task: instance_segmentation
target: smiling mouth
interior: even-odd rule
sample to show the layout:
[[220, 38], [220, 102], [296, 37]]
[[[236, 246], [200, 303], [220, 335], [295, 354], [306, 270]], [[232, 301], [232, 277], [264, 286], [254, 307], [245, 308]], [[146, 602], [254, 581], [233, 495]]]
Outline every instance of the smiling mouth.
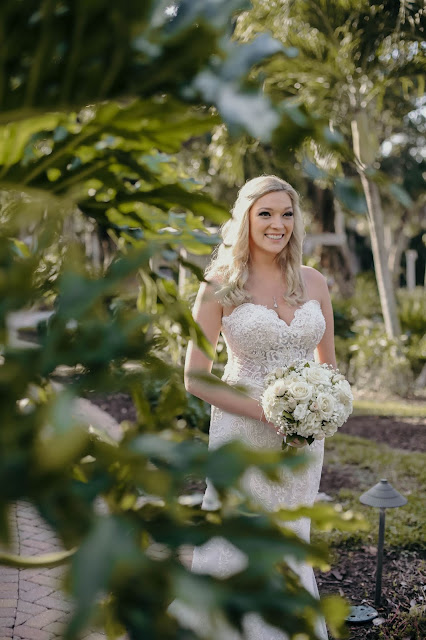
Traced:
[[265, 237], [270, 238], [268, 239], [278, 240], [282, 239], [284, 236], [284, 234], [265, 234]]

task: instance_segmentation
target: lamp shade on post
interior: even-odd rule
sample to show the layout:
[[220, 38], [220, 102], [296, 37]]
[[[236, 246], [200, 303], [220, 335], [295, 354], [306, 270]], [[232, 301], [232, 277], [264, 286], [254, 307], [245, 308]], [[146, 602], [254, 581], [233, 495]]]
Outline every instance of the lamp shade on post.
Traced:
[[383, 508], [392, 508], [406, 505], [408, 500], [395, 489], [392, 486], [386, 479], [382, 479], [381, 481], [360, 496], [359, 501], [364, 504], [369, 506]]
[[[403, 506], [407, 503], [407, 499], [398, 492], [386, 479], [379, 480], [381, 481], [361, 495], [359, 499], [361, 503], [370, 506], [380, 508], [377, 561], [375, 600], [375, 606], [380, 606], [383, 560], [383, 556], [385, 525], [385, 509]], [[347, 619], [350, 622], [365, 622], [374, 619], [379, 614], [373, 607], [362, 606], [351, 607], [351, 612]]]

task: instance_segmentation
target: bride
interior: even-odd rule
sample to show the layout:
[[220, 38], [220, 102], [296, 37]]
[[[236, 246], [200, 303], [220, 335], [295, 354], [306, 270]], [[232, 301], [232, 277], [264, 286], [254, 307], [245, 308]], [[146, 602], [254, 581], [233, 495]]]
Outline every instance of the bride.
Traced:
[[[212, 405], [209, 447], [216, 448], [235, 438], [254, 448], [280, 449], [282, 440], [275, 425], [266, 420], [259, 402], [265, 376], [270, 372], [295, 360], [316, 360], [336, 366], [334, 346], [333, 313], [326, 280], [317, 270], [302, 265], [302, 245], [304, 230], [297, 192], [285, 181], [275, 176], [261, 176], [247, 182], [240, 190], [232, 212], [232, 218], [222, 227], [223, 240], [206, 271], [206, 281], [201, 284], [192, 314], [215, 349], [221, 331], [227, 347], [228, 361], [222, 378], [230, 385], [227, 390], [208, 383], [213, 362], [191, 342], [188, 349], [185, 366], [185, 384], [188, 391]], [[318, 491], [323, 460], [324, 440], [307, 445], [296, 441], [288, 443], [296, 447], [303, 446], [309, 457], [309, 464], [300, 472], [284, 471], [281, 483], [268, 481], [256, 468], [250, 468], [244, 475], [243, 484], [247, 493], [267, 510], [313, 504]], [[195, 549], [192, 566], [194, 572], [226, 577], [240, 571], [245, 565], [245, 556], [223, 538], [218, 537]], [[285, 640], [287, 635], [268, 624], [258, 615], [254, 613], [244, 616], [244, 640]], [[314, 575], [311, 566], [289, 559], [288, 563], [298, 574], [304, 587], [315, 597], [319, 597]], [[309, 542], [310, 519], [303, 518], [287, 524], [302, 538]], [[179, 617], [183, 625], [207, 628], [202, 616], [181, 610]], [[203, 503], [203, 509], [216, 508], [218, 495], [208, 481]], [[212, 636], [220, 640], [242, 637], [232, 630], [215, 629]], [[316, 632], [321, 640], [328, 638], [324, 620], [318, 618]], [[249, 395], [231, 389], [235, 384], [244, 385]], [[197, 376], [201, 371], [204, 375], [202, 381]]]

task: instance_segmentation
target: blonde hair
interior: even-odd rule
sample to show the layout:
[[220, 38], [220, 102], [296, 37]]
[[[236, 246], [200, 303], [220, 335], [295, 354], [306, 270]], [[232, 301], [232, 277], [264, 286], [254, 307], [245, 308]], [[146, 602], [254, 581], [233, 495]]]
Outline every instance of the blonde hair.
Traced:
[[287, 290], [283, 297], [288, 304], [295, 306], [306, 300], [306, 294], [301, 272], [302, 260], [302, 247], [304, 235], [304, 225], [299, 205], [299, 197], [296, 191], [289, 183], [274, 175], [263, 175], [246, 182], [240, 190], [232, 210], [232, 217], [222, 226], [220, 231], [223, 241], [214, 252], [212, 259], [205, 271], [206, 279], [219, 284], [216, 295], [224, 306], [235, 306], [251, 300], [251, 295], [246, 291], [245, 286], [249, 276], [249, 210], [256, 200], [265, 195], [272, 192], [282, 191], [288, 193], [292, 202], [294, 218], [294, 225], [293, 232], [287, 244], [278, 256], [278, 261], [287, 286]]

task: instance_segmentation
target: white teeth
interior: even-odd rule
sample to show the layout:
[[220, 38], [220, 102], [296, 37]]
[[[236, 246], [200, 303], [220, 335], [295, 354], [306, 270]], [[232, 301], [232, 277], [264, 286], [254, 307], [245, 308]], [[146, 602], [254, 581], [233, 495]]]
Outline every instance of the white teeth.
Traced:
[[276, 235], [269, 234], [265, 234], [266, 236], [267, 237], [273, 239], [280, 239], [282, 238], [284, 234]]

